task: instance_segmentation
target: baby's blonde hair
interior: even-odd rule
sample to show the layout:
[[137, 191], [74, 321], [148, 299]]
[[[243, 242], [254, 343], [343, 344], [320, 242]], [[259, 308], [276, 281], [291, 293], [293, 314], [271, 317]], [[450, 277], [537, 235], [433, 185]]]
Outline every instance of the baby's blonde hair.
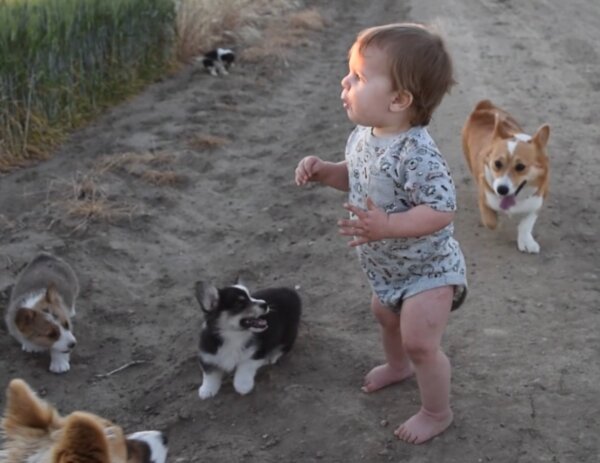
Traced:
[[430, 28], [420, 24], [404, 23], [398, 23], [369, 28], [360, 32], [352, 48], [362, 55], [365, 49], [372, 46], [378, 48], [386, 54], [389, 60], [392, 83], [395, 91], [406, 90], [413, 95], [411, 125], [429, 125], [434, 110], [440, 103], [443, 97], [456, 82], [453, 77], [453, 68], [452, 61], [441, 36]]

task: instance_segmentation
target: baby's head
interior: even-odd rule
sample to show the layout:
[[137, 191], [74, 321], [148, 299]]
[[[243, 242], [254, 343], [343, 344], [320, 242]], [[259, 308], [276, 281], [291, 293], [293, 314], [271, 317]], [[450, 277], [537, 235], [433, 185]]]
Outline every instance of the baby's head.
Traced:
[[440, 103], [443, 97], [455, 83], [451, 58], [440, 35], [429, 28], [418, 24], [400, 23], [375, 27], [363, 30], [358, 36], [350, 51], [350, 61], [368, 57], [379, 57], [380, 69], [387, 76], [390, 93], [399, 96], [398, 105], [390, 107], [393, 112], [400, 107], [408, 116], [408, 122], [410, 126], [428, 125], [435, 109]]

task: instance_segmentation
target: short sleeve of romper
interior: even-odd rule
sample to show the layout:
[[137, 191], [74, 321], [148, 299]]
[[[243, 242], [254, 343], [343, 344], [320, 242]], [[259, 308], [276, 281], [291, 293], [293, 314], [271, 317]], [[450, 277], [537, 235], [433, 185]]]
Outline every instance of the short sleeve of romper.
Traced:
[[401, 162], [397, 164], [395, 173], [408, 197], [411, 206], [425, 205], [437, 211], [444, 212], [451, 212], [456, 210], [455, 187], [446, 162], [438, 151], [424, 144], [413, 151], [407, 150], [405, 156], [400, 156]]

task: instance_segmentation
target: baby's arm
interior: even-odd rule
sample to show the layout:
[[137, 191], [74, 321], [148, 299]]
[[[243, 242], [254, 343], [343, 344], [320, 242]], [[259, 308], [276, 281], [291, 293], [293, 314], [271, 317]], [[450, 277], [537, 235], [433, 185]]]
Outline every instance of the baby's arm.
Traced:
[[315, 156], [307, 156], [300, 161], [295, 171], [295, 180], [297, 185], [301, 186], [305, 184], [309, 181], [315, 181], [342, 191], [349, 191], [349, 186], [348, 171], [346, 161], [339, 162], [335, 163], [322, 160]]
[[451, 223], [454, 217], [454, 211], [437, 211], [426, 205], [419, 205], [404, 212], [393, 213], [389, 215], [386, 233], [388, 238], [415, 237], [430, 235], [442, 229]]
[[340, 229], [340, 234], [355, 237], [348, 245], [355, 246], [376, 240], [425, 236], [433, 233], [443, 228], [452, 222], [454, 215], [454, 211], [437, 211], [426, 205], [419, 205], [406, 211], [388, 214], [382, 209], [378, 208], [369, 197], [367, 203], [367, 211], [347, 203], [343, 206], [355, 215], [357, 219], [343, 219], [338, 222]]
[[355, 215], [356, 219], [339, 221], [341, 234], [354, 237], [350, 244], [354, 246], [377, 240], [399, 238], [426, 236], [441, 230], [452, 222], [456, 208], [455, 197], [455, 189], [446, 163], [439, 153], [424, 147], [410, 154], [409, 158], [399, 166], [397, 177], [408, 197], [408, 202], [413, 206], [406, 211], [387, 213], [372, 202], [371, 198], [367, 198], [367, 210], [362, 210], [350, 205], [344, 206]]

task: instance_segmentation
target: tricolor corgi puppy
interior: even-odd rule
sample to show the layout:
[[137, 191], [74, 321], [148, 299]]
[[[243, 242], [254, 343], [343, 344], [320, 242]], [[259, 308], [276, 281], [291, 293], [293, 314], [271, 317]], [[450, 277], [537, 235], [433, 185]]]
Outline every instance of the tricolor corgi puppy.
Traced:
[[497, 213], [501, 212], [510, 215], [517, 214], [523, 216], [518, 226], [518, 249], [523, 252], [539, 253], [540, 247], [533, 237], [532, 233], [538, 214], [548, 191], [550, 169], [546, 148], [551, 128], [546, 124], [542, 125], [533, 136], [525, 134], [519, 125], [508, 113], [497, 107], [488, 100], [482, 100], [476, 106], [468, 118], [462, 130], [462, 143], [466, 161], [477, 183], [479, 194], [479, 206], [483, 225], [492, 230], [497, 226]]
[[0, 461], [4, 463], [165, 463], [167, 454], [167, 440], [163, 433], [158, 431], [146, 431], [125, 435], [121, 427], [92, 413], [76, 411], [64, 417], [49, 403], [39, 398], [23, 380], [13, 379], [8, 385], [6, 407], [2, 422], [3, 442], [0, 451]]
[[211, 50], [204, 54], [201, 59], [205, 70], [214, 76], [223, 75], [228, 75], [229, 69], [233, 66], [235, 59], [235, 54], [231, 49], [221, 48], [218, 48]]
[[18, 277], [12, 291], [5, 319], [9, 333], [20, 342], [23, 350], [29, 352], [50, 351], [51, 361], [49, 369], [55, 373], [62, 373], [70, 370], [70, 353], [77, 343], [72, 331], [71, 317], [75, 316], [75, 301], [79, 291], [78, 279], [70, 265], [63, 260], [48, 253], [39, 253], [27, 266]]
[[281, 355], [289, 351], [292, 347], [296, 338], [301, 314], [301, 301], [297, 291], [287, 288], [272, 288], [261, 290], [251, 294], [247, 288], [240, 283], [219, 289], [208, 283], [200, 281], [195, 284], [195, 295], [205, 316], [200, 335], [199, 358], [203, 373], [202, 384], [198, 391], [200, 399], [206, 399], [217, 394], [221, 386], [222, 377], [225, 372], [234, 372], [233, 387], [239, 394], [248, 394], [254, 387], [256, 371], [263, 365], [275, 363]]

